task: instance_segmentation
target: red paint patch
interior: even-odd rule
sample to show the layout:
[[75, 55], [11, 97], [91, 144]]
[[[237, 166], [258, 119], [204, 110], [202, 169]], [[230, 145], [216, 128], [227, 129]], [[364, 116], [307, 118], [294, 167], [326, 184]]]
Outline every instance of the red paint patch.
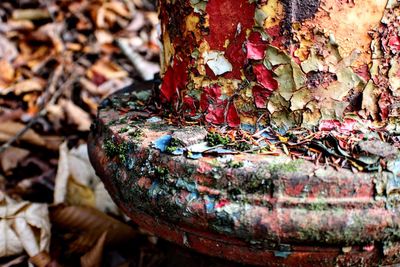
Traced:
[[221, 208], [229, 204], [230, 202], [229, 200], [225, 199], [221, 199], [216, 205], [215, 203], [215, 207], [216, 209]]
[[280, 25], [276, 25], [276, 26], [269, 28], [265, 30], [266, 32], [272, 39], [271, 45], [281, 49], [283, 49], [285, 48], [284, 44], [285, 42], [285, 38], [281, 33], [281, 27]]
[[224, 50], [225, 40], [233, 41], [237, 32], [239, 22], [241, 26], [241, 31], [245, 32], [247, 29], [251, 29], [254, 23], [255, 3], [250, 4], [249, 1], [218, 0], [209, 0], [206, 9], [206, 11], [209, 16], [209, 26], [210, 34], [206, 38], [212, 50]]
[[241, 79], [241, 70], [245, 64], [246, 62], [246, 54], [243, 48], [243, 44], [245, 40], [245, 36], [243, 32], [239, 37], [232, 41], [226, 50], [225, 55], [228, 60], [232, 65], [232, 67], [233, 67], [231, 72], [225, 74], [224, 77], [228, 79]]
[[379, 101], [378, 99], [378, 104], [380, 111], [380, 116], [382, 120], [387, 120], [389, 116], [391, 103], [392, 103], [391, 97], [388, 92], [383, 92], [380, 96]]
[[176, 60], [173, 67], [169, 66], [163, 78], [163, 82], [161, 86], [161, 90], [162, 98], [168, 102], [171, 102], [178, 94], [178, 92], [185, 88], [187, 80], [187, 63], [183, 61], [176, 63]]
[[221, 97], [222, 93], [221, 92], [221, 87], [217, 85], [212, 85], [212, 86], [204, 88], [203, 94], [201, 96], [200, 105], [202, 110], [206, 112], [205, 120], [210, 123], [217, 124], [221, 124], [225, 122], [225, 108], [227, 104], [227, 100], [222, 100]]
[[196, 109], [197, 111], [196, 104], [197, 101], [196, 100], [189, 96], [185, 96], [183, 100], [183, 111], [185, 115], [194, 116], [196, 115]]
[[371, 77], [369, 67], [367, 64], [365, 64], [363, 65], [358, 68], [354, 70], [357, 75], [358, 75], [366, 81], [369, 81]]
[[253, 96], [255, 104], [257, 108], [262, 108], [262, 109], [266, 108], [268, 100], [271, 95], [273, 91], [270, 90], [262, 87], [260, 86], [254, 86], [252, 89]]
[[217, 85], [211, 85], [213, 86], [205, 87], [203, 90], [200, 101], [200, 106], [203, 111], [205, 111], [208, 109], [209, 105], [214, 103], [217, 104], [221, 104], [223, 101], [218, 98], [220, 98], [222, 94], [221, 91], [221, 87]]
[[264, 58], [265, 51], [267, 47], [266, 43], [262, 40], [261, 34], [257, 32], [252, 32], [248, 39], [247, 43], [246, 44], [247, 55], [247, 59], [260, 60]]
[[204, 88], [203, 94], [201, 95], [200, 104], [201, 109], [206, 112], [205, 120], [210, 123], [217, 124], [222, 124], [227, 122], [230, 127], [236, 127], [240, 125], [240, 119], [238, 115], [237, 111], [233, 103], [229, 105], [228, 109], [227, 111], [228, 99], [221, 99], [222, 94], [220, 86], [216, 85], [212, 85], [212, 86]]
[[237, 110], [233, 102], [229, 106], [226, 120], [229, 126], [232, 127], [236, 127], [240, 126], [240, 118], [238, 114]]
[[225, 115], [224, 117], [225, 111], [225, 106], [216, 106], [210, 105], [208, 108], [207, 113], [205, 117], [206, 121], [210, 123], [217, 124], [223, 124], [225, 121]]
[[398, 36], [392, 36], [391, 38], [390, 36], [389, 43], [390, 49], [396, 51], [396, 52], [400, 51], [400, 37]]
[[263, 87], [274, 91], [274, 90], [278, 89], [278, 82], [274, 79], [272, 75], [272, 71], [268, 70], [263, 64], [258, 64], [253, 66], [253, 71], [257, 79], [257, 80]]
[[342, 122], [341, 122], [338, 120], [321, 120], [319, 126], [319, 130], [322, 131], [329, 131], [336, 130], [342, 132], [351, 132], [355, 130], [355, 126], [357, 125], [357, 121], [353, 119], [346, 119]]
[[143, 188], [148, 189], [151, 187], [152, 183], [152, 182], [149, 178], [143, 177], [141, 177], [138, 181], [137, 183], [139, 187]]

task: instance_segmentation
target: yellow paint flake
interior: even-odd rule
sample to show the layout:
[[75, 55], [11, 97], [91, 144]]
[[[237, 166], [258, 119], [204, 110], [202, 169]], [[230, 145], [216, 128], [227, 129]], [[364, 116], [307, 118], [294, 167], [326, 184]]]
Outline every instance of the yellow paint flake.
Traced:
[[225, 49], [229, 46], [230, 42], [229, 38], [228, 40], [227, 38], [224, 43], [224, 46], [223, 46]]
[[191, 33], [191, 32], [194, 33], [195, 37], [196, 37], [196, 41], [198, 41], [201, 39], [201, 35], [200, 31], [198, 27], [198, 24], [200, 20], [197, 14], [192, 13], [186, 17], [186, 24], [185, 35], [187, 35]]
[[382, 18], [387, 2], [387, 0], [354, 0], [354, 4], [349, 3], [339, 4], [337, 0], [322, 0], [321, 6], [314, 19], [304, 22], [304, 25], [312, 31], [316, 29], [327, 32], [333, 36], [335, 36], [335, 40], [339, 47], [339, 52], [342, 58], [348, 57], [355, 49], [361, 52], [359, 59], [354, 62], [354, 66], [359, 66], [363, 64], [367, 64], [371, 62], [370, 46], [371, 42], [371, 38], [368, 33], [376, 27], [378, 26]]
[[261, 9], [265, 14], [267, 16], [264, 22], [264, 28], [270, 28], [275, 26], [279, 24], [282, 19], [284, 15], [284, 9], [282, 5], [279, 0], [269, 0], [267, 4], [262, 6]]
[[175, 50], [171, 42], [168, 32], [165, 30], [164, 29], [163, 36], [163, 45], [161, 53], [162, 53], [161, 58], [161, 72], [162, 74], [165, 73], [165, 72], [170, 65], [172, 60], [173, 55], [175, 54]]

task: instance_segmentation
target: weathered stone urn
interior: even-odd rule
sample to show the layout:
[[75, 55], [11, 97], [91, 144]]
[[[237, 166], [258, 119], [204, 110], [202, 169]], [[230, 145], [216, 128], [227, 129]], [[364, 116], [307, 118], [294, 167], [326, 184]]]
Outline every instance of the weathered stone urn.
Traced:
[[399, 108], [400, 102], [400, 0], [159, 0], [162, 36], [161, 80], [134, 85], [133, 89], [120, 91], [106, 99], [101, 106], [89, 142], [91, 161], [115, 201], [137, 224], [160, 237], [204, 253], [243, 263], [267, 266], [371, 266], [400, 263], [400, 154], [397, 149], [400, 144]]

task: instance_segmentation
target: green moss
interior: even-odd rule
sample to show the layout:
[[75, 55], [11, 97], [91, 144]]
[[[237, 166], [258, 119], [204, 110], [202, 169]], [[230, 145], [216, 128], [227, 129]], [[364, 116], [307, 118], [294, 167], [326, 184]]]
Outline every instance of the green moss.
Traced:
[[130, 130], [129, 129], [128, 127], [123, 127], [117, 132], [121, 133], [125, 133]]
[[245, 164], [241, 161], [235, 161], [231, 160], [227, 162], [227, 166], [230, 168], [234, 168], [234, 169], [243, 167], [244, 165]]
[[166, 176], [170, 173], [169, 172], [168, 168], [159, 166], [157, 166], [156, 168], [155, 166], [154, 172], [157, 177], [161, 178]]
[[294, 160], [287, 163], [273, 164], [268, 167], [271, 173], [283, 172], [287, 173], [291, 173], [299, 171], [299, 167], [300, 169], [301, 165], [303, 162], [302, 160]]
[[208, 142], [208, 145], [213, 147], [214, 146], [223, 145], [227, 145], [231, 142], [230, 141], [229, 137], [224, 137], [221, 135], [217, 133], [210, 133], [212, 132], [208, 133], [206, 137], [206, 141]]
[[178, 140], [174, 138], [172, 138], [166, 149], [166, 152], [171, 153], [172, 153], [178, 149], [178, 148], [182, 147], [182, 145], [179, 140]]
[[242, 141], [243, 142], [238, 142], [234, 143], [231, 147], [236, 150], [241, 151], [246, 151], [251, 149], [252, 147], [252, 145], [246, 142]]
[[118, 122], [119, 124], [123, 124], [127, 123], [128, 118], [126, 116], [122, 116], [124, 117], [119, 118]]
[[328, 204], [326, 202], [322, 202], [322, 201], [320, 202], [310, 203], [310, 210], [318, 211], [322, 211], [327, 209], [328, 208]]
[[106, 140], [104, 143], [103, 147], [105, 151], [105, 154], [109, 157], [113, 157], [118, 153], [118, 149], [114, 142], [111, 140]]
[[134, 139], [140, 139], [143, 135], [143, 131], [140, 129], [137, 128], [133, 130], [128, 133], [129, 135], [130, 136]]
[[112, 140], [109, 140], [105, 141], [103, 146], [106, 155], [111, 158], [117, 156], [123, 164], [126, 164], [128, 160], [128, 157], [132, 148], [132, 144], [125, 142], [118, 144], [114, 144], [116, 143]]

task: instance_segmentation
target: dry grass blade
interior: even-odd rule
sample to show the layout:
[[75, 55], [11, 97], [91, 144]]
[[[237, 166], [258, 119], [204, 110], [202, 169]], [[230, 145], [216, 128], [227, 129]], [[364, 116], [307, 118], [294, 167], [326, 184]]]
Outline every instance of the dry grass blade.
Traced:
[[79, 237], [74, 244], [74, 250], [87, 250], [87, 248], [91, 248], [104, 232], [108, 232], [105, 244], [110, 245], [122, 243], [135, 238], [138, 234], [136, 230], [125, 224], [91, 207], [58, 205], [50, 208], [50, 218], [53, 226], [64, 231], [79, 233]]
[[99, 238], [94, 246], [84, 255], [80, 259], [82, 267], [100, 267], [102, 262], [102, 256], [107, 234], [107, 232], [104, 232]]

